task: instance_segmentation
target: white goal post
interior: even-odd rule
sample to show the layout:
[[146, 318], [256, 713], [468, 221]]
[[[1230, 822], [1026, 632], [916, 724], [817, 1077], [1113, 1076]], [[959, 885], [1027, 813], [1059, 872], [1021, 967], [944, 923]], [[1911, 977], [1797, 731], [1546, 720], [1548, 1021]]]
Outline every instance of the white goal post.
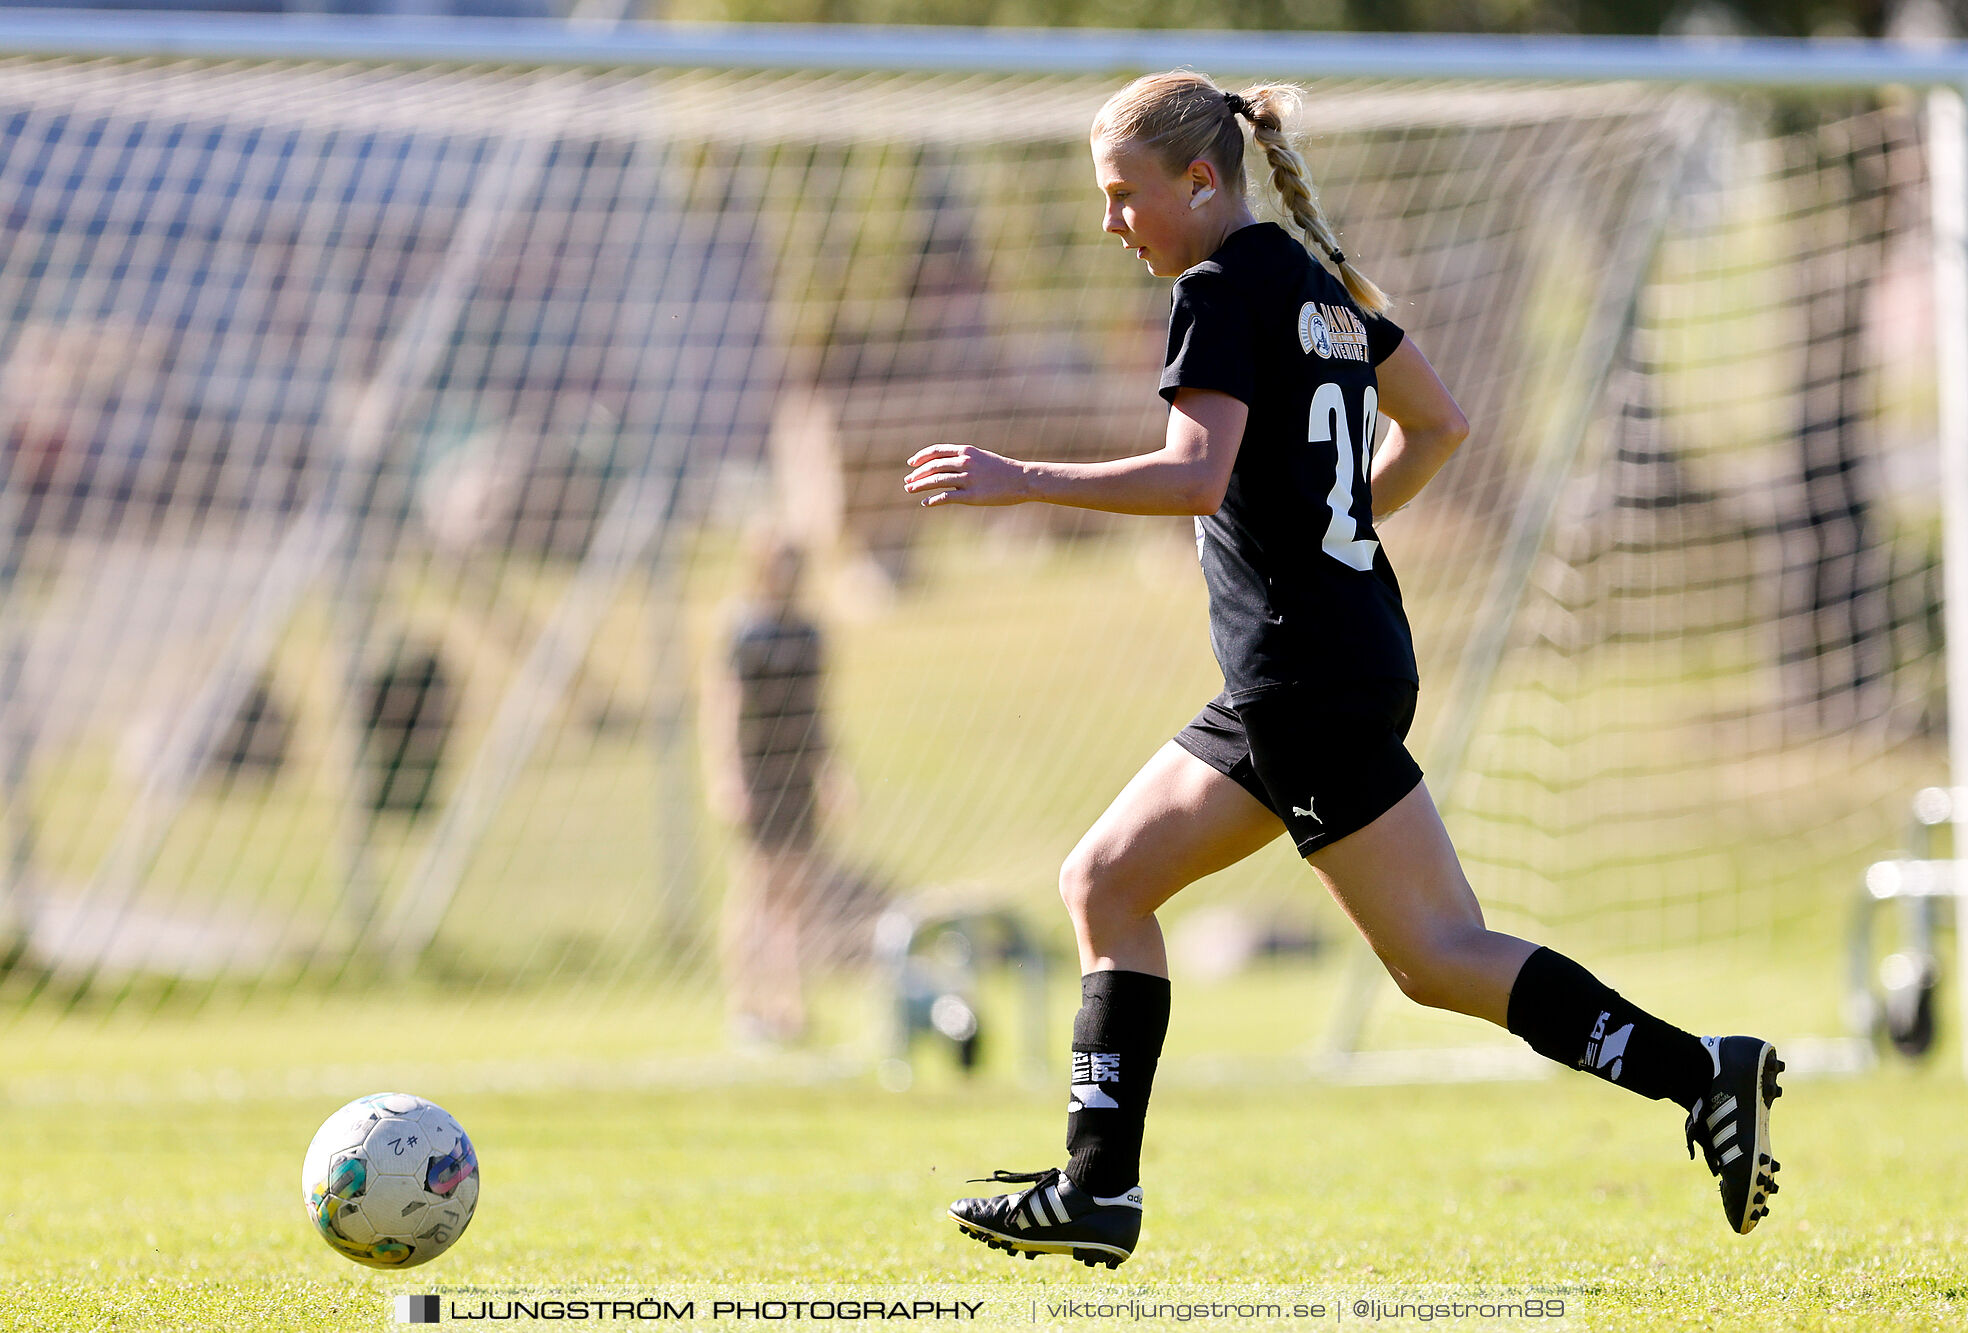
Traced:
[[[540, 823], [574, 822], [599, 789], [656, 807], [610, 854], [652, 885], [652, 902], [566, 927], [710, 967], [688, 730], [687, 589], [700, 538], [781, 479], [787, 450], [830, 461], [827, 503], [778, 500], [810, 538], [849, 543], [900, 585], [921, 555], [862, 488], [908, 440], [958, 421], [985, 442], [1110, 451], [1153, 431], [1153, 406], [1128, 395], [1154, 294], [1093, 268], [1070, 152], [1101, 90], [1136, 72], [1178, 66], [1315, 83], [1315, 164], [1370, 273], [1436, 303], [1415, 313], [1504, 442], [1389, 529], [1413, 553], [1418, 629], [1437, 618], [1420, 749], [1438, 797], [1479, 826], [1470, 857], [1506, 868], [1505, 909], [1530, 922], [1576, 918], [1550, 887], [1567, 865], [1541, 850], [1594, 811], [1627, 828], [1581, 856], [1622, 884], [1730, 858], [1675, 831], [1721, 812], [1665, 731], [1726, 733], [1729, 779], [1759, 811], [1862, 767], [1870, 822], [1921, 767], [1925, 672], [1943, 662], [1947, 700], [1968, 696], [1968, 46], [1853, 42], [427, 22], [0, 11], [0, 205], [21, 248], [0, 263], [0, 413], [11, 431], [0, 613], [0, 763], [9, 851], [0, 926], [45, 952], [55, 988], [144, 963], [124, 924], [137, 920], [201, 977], [246, 952], [300, 969], [365, 940], [407, 968], [428, 953], [456, 903], [518, 901], [473, 888], [472, 867], [534, 786], [568, 789]], [[427, 823], [399, 838], [358, 798], [365, 672], [391, 645], [383, 605], [448, 643], [493, 644], [458, 673], [464, 735]], [[1784, 462], [1805, 492], [1844, 469], [1929, 467], [1940, 495], [1938, 635], [1908, 539], [1827, 556], [1829, 534], [1886, 522], [1851, 497], [1780, 502], [1768, 430], [1841, 431], [1895, 436]], [[316, 723], [317, 768], [291, 804], [198, 787], [271, 675]], [[1640, 938], [1676, 944], [1782, 913], [1696, 888], [1617, 900]], [[248, 932], [180, 922], [190, 883], [250, 878], [254, 856], [308, 885], [294, 914], [240, 889]], [[932, 779], [1013, 819], [1048, 792], [1031, 774]], [[515, 498], [545, 472], [498, 434], [515, 420], [557, 450], [551, 481], [571, 497], [540, 519]], [[656, 759], [647, 794], [604, 743], [621, 697], [635, 697], [634, 740]], [[1881, 389], [1851, 359], [1890, 336], [1933, 360]], [[886, 251], [854, 267], [874, 234], [907, 236], [908, 290], [861, 288]], [[1648, 680], [1700, 676], [1677, 716], [1620, 714]], [[1968, 788], [1968, 706], [1947, 708], [1947, 779]], [[1362, 982], [1335, 1015], [1335, 1049], [1357, 1049], [1370, 989]], [[1783, 122], [1768, 104], [1843, 97], [1868, 106]], [[1545, 800], [1537, 753], [1574, 795], [1607, 778], [1621, 795]], [[266, 846], [221, 867], [208, 846], [244, 828]], [[597, 687], [602, 641], [645, 659]], [[168, 456], [128, 438], [169, 421], [183, 443]], [[1660, 647], [1685, 623], [1708, 637], [1689, 662]], [[1609, 718], [1624, 748], [1588, 755], [1583, 735]], [[1001, 641], [981, 623], [954, 653], [988, 658]], [[1664, 443], [1666, 421], [1742, 440]], [[1957, 931], [1962, 1030], [1968, 1031], [1968, 934]], [[892, 841], [913, 831], [893, 802], [872, 823]], [[313, 837], [339, 849], [304, 866], [290, 845]], [[587, 965], [614, 985], [632, 966], [612, 953]], [[521, 930], [560, 928], [529, 896]], [[1913, 338], [1893, 321], [1918, 308], [1932, 323]], [[1878, 840], [1844, 828], [1840, 857]], [[298, 435], [292, 399], [319, 401]], [[1776, 774], [1797, 753], [1817, 777]]]

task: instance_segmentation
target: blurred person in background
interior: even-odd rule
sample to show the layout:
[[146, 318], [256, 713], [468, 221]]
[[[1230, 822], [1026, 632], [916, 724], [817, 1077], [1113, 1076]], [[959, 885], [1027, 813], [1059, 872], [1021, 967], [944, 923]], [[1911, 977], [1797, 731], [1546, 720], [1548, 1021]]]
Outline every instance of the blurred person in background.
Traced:
[[798, 605], [804, 558], [800, 548], [775, 530], [753, 531], [746, 545], [747, 596], [730, 615], [718, 658], [707, 672], [703, 714], [707, 783], [715, 813], [740, 833], [719, 931], [731, 1037], [740, 1044], [791, 1044], [807, 1035], [804, 979], [838, 952], [832, 872], [817, 845], [822, 812], [843, 811], [853, 800], [846, 774], [834, 763], [823, 711], [825, 648], [822, 632]]

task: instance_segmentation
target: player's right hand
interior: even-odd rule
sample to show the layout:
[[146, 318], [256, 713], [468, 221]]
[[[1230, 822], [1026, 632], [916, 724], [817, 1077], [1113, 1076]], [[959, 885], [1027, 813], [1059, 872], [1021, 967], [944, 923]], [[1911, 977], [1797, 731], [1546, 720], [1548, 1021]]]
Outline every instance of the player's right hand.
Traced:
[[966, 444], [936, 444], [911, 455], [907, 463], [913, 470], [904, 478], [904, 491], [925, 497], [920, 502], [927, 508], [951, 502], [972, 505], [1010, 505], [1031, 499], [1022, 464], [1015, 460]]

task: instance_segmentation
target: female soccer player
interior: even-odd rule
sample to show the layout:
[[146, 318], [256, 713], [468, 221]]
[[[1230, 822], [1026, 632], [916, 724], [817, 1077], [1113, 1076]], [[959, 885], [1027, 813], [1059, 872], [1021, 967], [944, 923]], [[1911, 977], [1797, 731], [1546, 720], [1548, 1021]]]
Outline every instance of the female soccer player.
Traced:
[[[1410, 502], [1468, 433], [1464, 417], [1421, 351], [1384, 313], [1388, 299], [1342, 252], [1281, 129], [1299, 90], [1265, 85], [1230, 94], [1190, 71], [1142, 77], [1110, 98], [1094, 119], [1090, 142], [1105, 224], [1156, 276], [1176, 279], [1160, 390], [1171, 406], [1164, 446], [1148, 454], [1094, 465], [1019, 461], [966, 445], [938, 444], [914, 454], [904, 485], [928, 507], [1045, 502], [1121, 513], [1194, 515], [1223, 692], [1139, 771], [1065, 861], [1059, 883], [1079, 943], [1083, 1001], [1074, 1024], [1066, 1167], [989, 1178], [1028, 1187], [1011, 1194], [956, 1200], [948, 1212], [968, 1235], [1011, 1253], [1058, 1253], [1116, 1268], [1135, 1248], [1143, 1212], [1138, 1165], [1145, 1112], [1168, 1020], [1170, 985], [1155, 909], [1187, 884], [1243, 859], [1284, 831], [1411, 1000], [1499, 1023], [1544, 1056], [1685, 1109], [1688, 1151], [1703, 1150], [1734, 1230], [1752, 1231], [1777, 1189], [1767, 1121], [1782, 1065], [1770, 1043], [1751, 1037], [1698, 1038], [1645, 1012], [1564, 955], [1490, 930], [1404, 740], [1414, 713], [1418, 671], [1398, 587], [1373, 523]], [[1244, 195], [1245, 120], [1289, 216], [1338, 277], [1279, 226], [1256, 221]], [[1371, 448], [1378, 417], [1390, 420], [1383, 446]]]

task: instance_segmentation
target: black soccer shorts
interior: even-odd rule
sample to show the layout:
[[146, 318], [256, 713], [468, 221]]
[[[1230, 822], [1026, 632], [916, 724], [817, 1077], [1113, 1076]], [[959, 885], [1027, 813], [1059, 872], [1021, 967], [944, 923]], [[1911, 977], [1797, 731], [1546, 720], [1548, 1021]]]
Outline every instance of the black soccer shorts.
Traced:
[[1282, 820], [1302, 857], [1367, 826], [1409, 794], [1421, 782], [1422, 772], [1403, 744], [1415, 713], [1417, 689], [1410, 681], [1375, 680], [1333, 685], [1292, 685], [1269, 690], [1242, 704], [1232, 705], [1224, 693], [1211, 700], [1174, 739], [1182, 748], [1241, 785]]

